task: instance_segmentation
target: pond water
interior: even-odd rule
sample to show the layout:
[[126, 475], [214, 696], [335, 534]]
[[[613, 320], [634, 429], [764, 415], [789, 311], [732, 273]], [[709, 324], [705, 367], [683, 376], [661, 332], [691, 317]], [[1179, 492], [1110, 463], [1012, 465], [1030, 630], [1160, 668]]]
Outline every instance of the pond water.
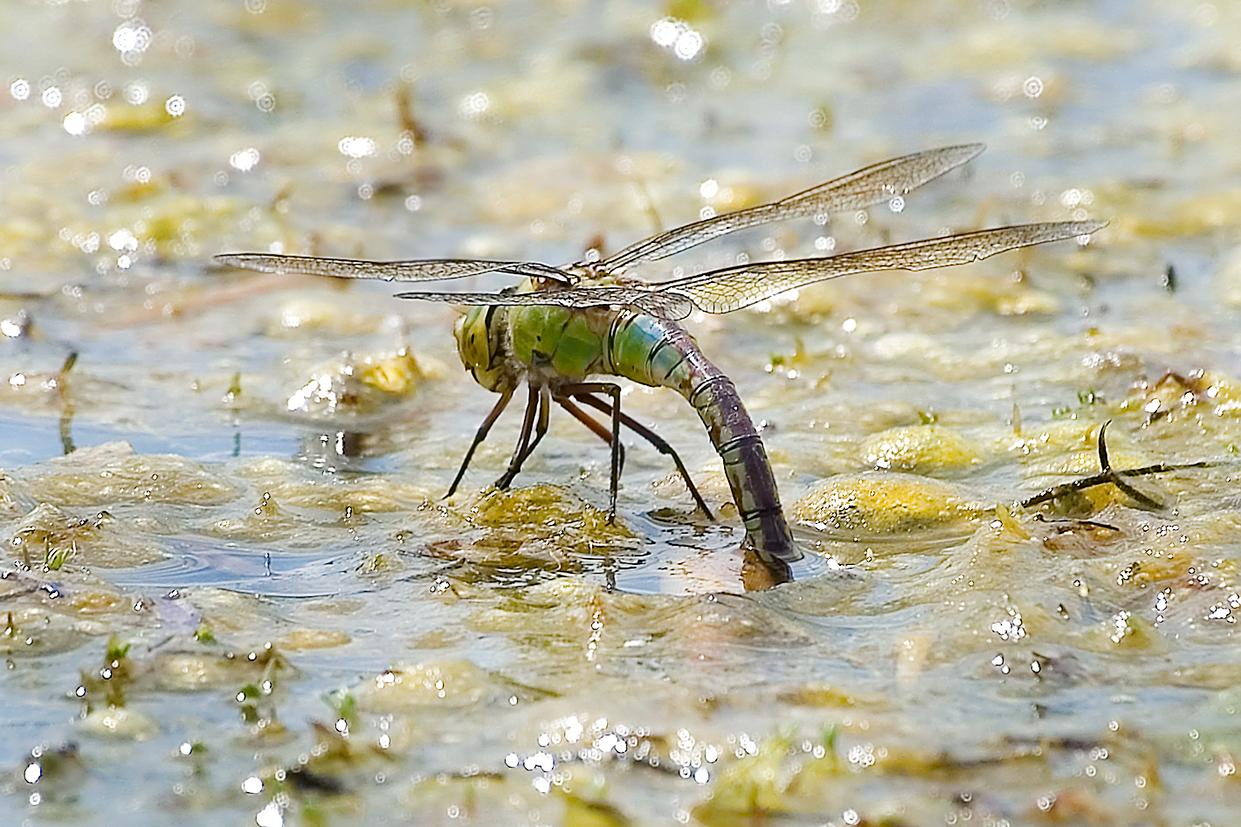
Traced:
[[[0, 527], [3, 536], [0, 824], [438, 824], [1227, 825], [1239, 810], [1241, 546], [1241, 149], [1234, 121], [1241, 104], [1241, 4], [811, 1], [752, 3], [377, 3], [87, 1], [7, 3], [0, 121]], [[1107, 220], [1088, 243], [1059, 242], [941, 271], [868, 274], [803, 289], [741, 312], [687, 320], [703, 352], [734, 380], [763, 437], [804, 559], [787, 585], [747, 592], [736, 547], [742, 535], [718, 459], [691, 408], [674, 392], [625, 385], [623, 409], [674, 445], [718, 519], [704, 518], [666, 457], [629, 435], [616, 522], [608, 522], [608, 446], [561, 414], [509, 491], [495, 491], [522, 417], [511, 411], [478, 450], [457, 494], [443, 498], [493, 398], [458, 367], [451, 306], [392, 299], [393, 285], [247, 273], [213, 266], [211, 256], [238, 249], [371, 259], [488, 257], [564, 264], [708, 215], [770, 201], [891, 156], [977, 140], [988, 152], [907, 198], [905, 205], [745, 231], [633, 273], [652, 280], [758, 258], [803, 257], [1027, 221]], [[462, 290], [496, 290], [512, 282], [495, 275], [466, 280]]]

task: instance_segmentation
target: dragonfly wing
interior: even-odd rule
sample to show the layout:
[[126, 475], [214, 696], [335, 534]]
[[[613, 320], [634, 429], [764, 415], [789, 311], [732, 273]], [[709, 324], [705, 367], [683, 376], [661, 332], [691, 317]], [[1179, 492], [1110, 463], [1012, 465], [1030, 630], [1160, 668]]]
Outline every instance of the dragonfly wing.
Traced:
[[604, 271], [618, 273], [632, 265], [661, 259], [734, 231], [776, 221], [863, 208], [901, 196], [967, 162], [982, 152], [985, 145], [977, 143], [934, 149], [904, 156], [879, 163], [772, 203], [717, 216], [686, 225], [630, 246], [596, 265]]
[[558, 289], [520, 293], [409, 292], [398, 293], [395, 297], [472, 306], [556, 306], [575, 309], [606, 307], [632, 307], [644, 313], [670, 319], [681, 319], [689, 315], [694, 305], [687, 296], [675, 291], [654, 291], [638, 288], [611, 287]]
[[799, 286], [847, 275], [888, 270], [914, 271], [970, 263], [1005, 251], [1027, 246], [1089, 235], [1105, 225], [1103, 221], [1082, 221], [1017, 225], [846, 253], [830, 257], [758, 263], [729, 267], [651, 286], [660, 292], [668, 291], [687, 296], [698, 308], [711, 313], [727, 313], [753, 304]]
[[255, 253], [232, 253], [215, 256], [215, 261], [223, 265], [262, 272], [300, 274], [352, 278], [379, 279], [393, 281], [425, 281], [455, 279], [499, 271], [551, 279], [570, 284], [575, 278], [559, 269], [531, 262], [464, 259], [436, 259], [380, 262], [359, 260]]
[[564, 284], [575, 284], [578, 280], [577, 276], [562, 269], [536, 262], [521, 262], [500, 268], [500, 271], [511, 274], [552, 280]]

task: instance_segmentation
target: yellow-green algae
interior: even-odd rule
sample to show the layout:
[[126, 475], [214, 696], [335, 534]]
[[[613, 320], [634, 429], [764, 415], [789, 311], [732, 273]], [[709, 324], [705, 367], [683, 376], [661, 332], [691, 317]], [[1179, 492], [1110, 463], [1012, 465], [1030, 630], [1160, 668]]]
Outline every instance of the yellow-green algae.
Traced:
[[793, 505], [792, 514], [794, 518], [822, 529], [880, 534], [902, 533], [918, 529], [967, 524], [980, 518], [981, 507], [970, 500], [959, 486], [925, 477], [903, 474], [872, 474], [830, 480]]
[[212, 474], [200, 464], [175, 455], [139, 455], [127, 443], [108, 443], [81, 449], [65, 457], [49, 460], [43, 467], [43, 472], [25, 481], [22, 487], [30, 497], [62, 506], [88, 506], [112, 503], [176, 503], [202, 505], [217, 505], [232, 500], [237, 494], [236, 487], [218, 474]]
[[866, 439], [862, 446], [865, 462], [878, 469], [933, 475], [937, 472], [962, 471], [982, 461], [981, 449], [971, 444], [957, 432], [949, 428], [935, 425], [926, 425], [893, 429], [876, 434]]

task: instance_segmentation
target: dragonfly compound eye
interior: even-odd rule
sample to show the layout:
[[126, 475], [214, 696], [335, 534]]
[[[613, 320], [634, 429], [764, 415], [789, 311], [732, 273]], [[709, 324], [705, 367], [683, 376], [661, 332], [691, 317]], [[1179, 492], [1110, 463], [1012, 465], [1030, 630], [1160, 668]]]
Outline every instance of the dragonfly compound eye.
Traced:
[[457, 319], [454, 332], [458, 343], [458, 350], [464, 366], [485, 389], [499, 392], [512, 383], [507, 379], [504, 363], [500, 356], [502, 330], [496, 318], [495, 307], [470, 307], [466, 313]]

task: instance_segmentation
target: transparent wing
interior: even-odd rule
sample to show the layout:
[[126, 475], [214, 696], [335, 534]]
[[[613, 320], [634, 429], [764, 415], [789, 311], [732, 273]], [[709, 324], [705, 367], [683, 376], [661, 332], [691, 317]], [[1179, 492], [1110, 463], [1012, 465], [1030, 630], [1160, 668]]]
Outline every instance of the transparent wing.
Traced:
[[381, 262], [360, 260], [253, 253], [232, 253], [215, 256], [215, 261], [223, 265], [269, 273], [285, 273], [354, 278], [379, 279], [393, 281], [425, 281], [454, 279], [492, 272], [502, 272], [550, 279], [567, 284], [574, 283], [575, 277], [560, 269], [532, 262], [461, 259], [437, 259]]
[[[771, 222], [865, 207], [900, 196], [969, 161], [983, 151], [983, 144], [969, 144], [930, 150], [888, 160], [772, 203], [691, 223], [629, 247], [592, 266], [598, 272], [618, 274], [634, 264], [658, 260], [734, 231]], [[360, 260], [257, 253], [232, 253], [217, 255], [214, 260], [223, 265], [270, 273], [285, 273], [412, 282], [454, 279], [493, 272], [539, 277], [571, 285], [578, 280], [575, 273], [535, 262], [460, 259], [436, 259], [380, 262]]]
[[602, 271], [617, 273], [636, 264], [658, 260], [735, 231], [767, 223], [852, 209], [860, 209], [904, 195], [974, 158], [984, 150], [984, 144], [977, 143], [929, 150], [882, 162], [774, 202], [688, 224], [626, 248], [595, 265]]
[[683, 319], [693, 310], [693, 303], [685, 294], [673, 291], [656, 291], [640, 288], [613, 287], [559, 289], [522, 293], [408, 292], [398, 293], [395, 297], [473, 306], [531, 306], [544, 305], [578, 309], [628, 306], [647, 314], [669, 319]]
[[652, 290], [682, 294], [703, 311], [719, 314], [735, 311], [799, 286], [847, 275], [887, 270], [913, 271], [971, 263], [1011, 249], [1088, 235], [1106, 224], [1098, 220], [1017, 225], [846, 253], [830, 257], [755, 263], [716, 270], [653, 285]]

